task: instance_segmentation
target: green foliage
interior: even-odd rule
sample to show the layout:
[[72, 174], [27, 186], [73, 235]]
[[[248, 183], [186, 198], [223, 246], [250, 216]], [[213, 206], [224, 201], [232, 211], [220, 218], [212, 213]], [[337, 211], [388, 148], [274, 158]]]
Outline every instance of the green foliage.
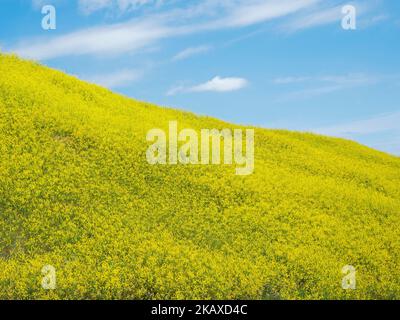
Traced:
[[[147, 131], [154, 128], [167, 129], [168, 121], [177, 120], [181, 128], [237, 128], [220, 121], [132, 100], [58, 72], [13, 56], [0, 55], [0, 299], [199, 299], [400, 299], [400, 159], [345, 140], [285, 131], [256, 129], [255, 174], [248, 176], [235, 176], [232, 166], [149, 166], [145, 156]], [[49, 263], [57, 269], [57, 289], [48, 291], [41, 288], [41, 268]], [[341, 286], [343, 265], [354, 265], [357, 270], [357, 290], [345, 291]]]

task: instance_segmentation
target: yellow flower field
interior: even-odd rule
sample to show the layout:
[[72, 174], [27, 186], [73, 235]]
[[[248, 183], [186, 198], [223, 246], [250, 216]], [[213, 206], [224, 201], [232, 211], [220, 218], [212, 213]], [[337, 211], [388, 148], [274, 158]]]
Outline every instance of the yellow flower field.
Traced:
[[[230, 165], [149, 165], [146, 160], [146, 133], [153, 128], [167, 129], [169, 121], [177, 121], [182, 128], [240, 128], [221, 121], [133, 100], [35, 63], [21, 60], [14, 56], [0, 55], [0, 299], [400, 299], [400, 159], [349, 141], [310, 134], [255, 128], [255, 170], [253, 175], [237, 176]], [[356, 267], [357, 290], [343, 290], [342, 285], [342, 268], [347, 265]], [[44, 290], [41, 284], [44, 265], [55, 266], [57, 285], [56, 290]]]

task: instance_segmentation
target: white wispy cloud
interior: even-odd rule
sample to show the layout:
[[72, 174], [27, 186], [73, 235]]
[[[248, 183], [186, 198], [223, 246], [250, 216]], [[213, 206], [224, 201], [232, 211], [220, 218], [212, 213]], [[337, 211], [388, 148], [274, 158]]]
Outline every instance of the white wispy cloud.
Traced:
[[303, 29], [329, 24], [334, 22], [338, 22], [338, 26], [343, 16], [341, 12], [342, 6], [336, 6], [336, 7], [320, 10], [316, 10], [312, 12], [305, 14], [295, 18], [287, 23], [283, 25], [283, 29], [287, 31], [297, 31]]
[[387, 131], [395, 131], [400, 135], [400, 112], [394, 112], [392, 113], [380, 114], [368, 119], [365, 119], [348, 123], [325, 127], [321, 128], [313, 129], [313, 131], [323, 134], [336, 136], [343, 137], [352, 137], [356, 135], [363, 135], [380, 132]]
[[304, 77], [290, 76], [286, 76], [288, 77], [283, 77], [275, 78], [273, 81], [273, 83], [281, 85], [286, 84], [300, 83], [303, 82], [307, 81], [311, 79], [310, 77]]
[[140, 71], [134, 70], [122, 70], [114, 72], [105, 74], [99, 74], [87, 76], [82, 76], [83, 79], [92, 83], [100, 85], [109, 88], [114, 88], [125, 87], [129, 85], [140, 78], [142, 74]]
[[190, 92], [230, 92], [239, 90], [245, 88], [249, 84], [248, 80], [243, 78], [233, 77], [222, 78], [219, 76], [217, 76], [212, 79], [204, 83], [194, 86], [188, 87], [182, 86], [178, 86], [171, 89], [167, 92], [167, 95], [174, 95], [179, 93]]
[[380, 22], [378, 21], [383, 21], [381, 15], [369, 17], [365, 16], [372, 12], [375, 14], [373, 9], [376, 8], [376, 3], [369, 1], [340, 1], [339, 5], [332, 2], [325, 3], [321, 2], [319, 6], [310, 7], [306, 10], [302, 11], [299, 15], [292, 17], [280, 26], [280, 29], [287, 32], [293, 32], [314, 27], [322, 26], [336, 23], [340, 28], [342, 19], [344, 16], [342, 11], [343, 5], [352, 5], [356, 8], [357, 25], [360, 26], [361, 24], [366, 27], [368, 20], [370, 24]]
[[291, 0], [280, 0], [278, 1], [274, 0], [254, 1], [249, 0], [247, 1], [240, 1], [240, 5], [236, 5], [226, 17], [216, 22], [217, 25], [233, 27], [240, 27], [247, 26], [266, 21], [289, 15], [316, 4], [320, 1], [318, 0], [299, 0], [295, 1]]
[[[131, 11], [139, 8], [145, 5], [149, 5], [150, 4], [154, 5], [159, 6], [163, 3], [163, 0], [79, 0], [78, 4], [80, 11], [86, 14], [90, 14], [97, 11], [106, 9], [111, 10], [116, 10], [122, 13]], [[40, 1], [42, 0], [35, 0]]]
[[389, 20], [390, 20], [390, 18], [388, 14], [382, 13], [366, 17], [363, 18], [358, 24], [360, 28], [364, 29], [383, 23]]
[[[128, 52], [135, 52], [162, 39], [202, 32], [210, 32], [228, 28], [240, 28], [287, 16], [318, 4], [320, 0], [205, 0], [205, 1], [186, 4], [183, 8], [174, 8], [155, 13], [144, 15], [141, 19], [137, 19], [123, 23], [104, 25], [76, 31], [71, 33], [50, 38], [37, 38], [25, 41], [15, 46], [10, 50], [24, 57], [40, 60], [46, 60], [59, 57], [78, 55], [101, 55], [114, 54], [122, 55]], [[88, 13], [112, 6], [117, 6], [127, 10], [132, 7], [147, 4], [150, 0], [135, 1], [123, 0], [82, 0], [82, 5]]]
[[[318, 26], [334, 22], [342, 17], [339, 3], [343, 4], [343, 0], [334, 0], [327, 2], [320, 0], [207, 0], [190, 2], [179, 0], [169, 2], [158, 0], [79, 0], [79, 6], [83, 12], [90, 13], [104, 9], [109, 9], [126, 12], [142, 7], [163, 8], [162, 10], [149, 10], [139, 18], [127, 22], [97, 26], [49, 38], [40, 38], [29, 39], [11, 47], [8, 51], [15, 52], [24, 57], [40, 60], [46, 60], [59, 57], [78, 55], [105, 55], [109, 54], [122, 55], [128, 53], [134, 53], [144, 48], [158, 43], [162, 39], [204, 32], [211, 32], [226, 29], [241, 28], [270, 21], [276, 20], [283, 30], [292, 31]], [[188, 51], [178, 54], [177, 59], [199, 53], [206, 48], [189, 48]], [[354, 2], [357, 6], [358, 17], [370, 7], [364, 2]], [[43, 0], [32, 0], [40, 4]]]
[[113, 2], [112, 0], [79, 0], [79, 7], [82, 12], [86, 14], [89, 14], [96, 11], [112, 6]]
[[320, 128], [311, 129], [309, 131], [320, 134], [339, 137], [349, 139], [368, 142], [371, 147], [391, 153], [396, 155], [400, 155], [400, 112], [393, 112], [391, 113], [379, 114], [369, 118]]
[[205, 53], [211, 50], [211, 47], [209, 46], [204, 45], [204, 46], [193, 47], [187, 48], [183, 50], [174, 56], [173, 59], [174, 61], [183, 60], [199, 54]]
[[171, 96], [175, 95], [179, 93], [185, 92], [187, 89], [188, 88], [182, 85], [178, 85], [180, 86], [175, 86], [169, 89], [166, 94], [167, 96]]
[[352, 73], [354, 74], [336, 75], [310, 76], [292, 76], [275, 78], [271, 81], [276, 85], [296, 85], [301, 84], [303, 88], [290, 91], [285, 93], [285, 95], [277, 99], [276, 102], [286, 102], [301, 99], [306, 99], [347, 89], [371, 85], [378, 83], [384, 79], [383, 77], [362, 73]]
[[43, 6], [48, 5], [58, 5], [63, 0], [32, 0], [32, 5], [34, 9], [41, 9]]
[[95, 27], [53, 38], [46, 41], [30, 41], [22, 43], [12, 50], [23, 57], [32, 59], [43, 60], [66, 56], [93, 55], [121, 55], [130, 52], [134, 52], [152, 44], [157, 40], [170, 35], [173, 31], [160, 23], [148, 21], [135, 21], [135, 22], [116, 24], [108, 26]]
[[248, 85], [248, 81], [243, 78], [237, 78], [233, 77], [227, 78], [222, 78], [217, 76], [205, 83], [190, 88], [190, 91], [195, 92], [204, 92], [208, 91], [221, 92], [226, 92], [240, 90]]
[[32, 0], [32, 6], [37, 9], [38, 8], [39, 8], [45, 4], [45, 0]]

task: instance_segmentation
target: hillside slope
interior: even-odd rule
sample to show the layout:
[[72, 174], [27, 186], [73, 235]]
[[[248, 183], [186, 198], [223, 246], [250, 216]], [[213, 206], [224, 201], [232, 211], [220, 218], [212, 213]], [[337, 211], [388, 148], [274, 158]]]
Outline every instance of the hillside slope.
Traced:
[[[237, 128], [221, 121], [135, 101], [45, 67], [10, 56], [0, 55], [0, 299], [71, 299], [145, 299], [208, 298], [295, 299], [400, 298], [400, 159], [345, 140], [293, 132], [256, 129], [255, 156], [255, 173], [248, 176], [236, 176], [231, 166], [186, 166], [182, 165], [152, 166], [146, 162], [146, 133], [153, 128], [167, 128], [168, 121], [177, 120], [180, 128]], [[357, 290], [342, 290], [342, 267], [350, 264], [357, 269]], [[44, 290], [41, 285], [44, 265], [55, 266], [57, 278], [57, 290]]]

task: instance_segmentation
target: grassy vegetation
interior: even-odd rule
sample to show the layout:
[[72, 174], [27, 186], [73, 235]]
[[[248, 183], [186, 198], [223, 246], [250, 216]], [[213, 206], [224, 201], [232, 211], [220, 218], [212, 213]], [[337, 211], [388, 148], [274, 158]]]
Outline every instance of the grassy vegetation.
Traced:
[[[255, 156], [255, 174], [248, 176], [237, 176], [231, 166], [149, 166], [146, 161], [146, 132], [154, 128], [167, 129], [168, 121], [177, 120], [181, 128], [237, 128], [220, 121], [132, 100], [45, 67], [10, 56], [0, 55], [0, 299], [150, 299], [182, 298], [265, 299], [400, 299], [400, 159], [349, 141], [296, 132], [256, 129]], [[357, 268], [357, 291], [341, 289], [342, 267], [350, 264]], [[57, 290], [43, 290], [41, 268], [49, 263], [57, 269]]]

